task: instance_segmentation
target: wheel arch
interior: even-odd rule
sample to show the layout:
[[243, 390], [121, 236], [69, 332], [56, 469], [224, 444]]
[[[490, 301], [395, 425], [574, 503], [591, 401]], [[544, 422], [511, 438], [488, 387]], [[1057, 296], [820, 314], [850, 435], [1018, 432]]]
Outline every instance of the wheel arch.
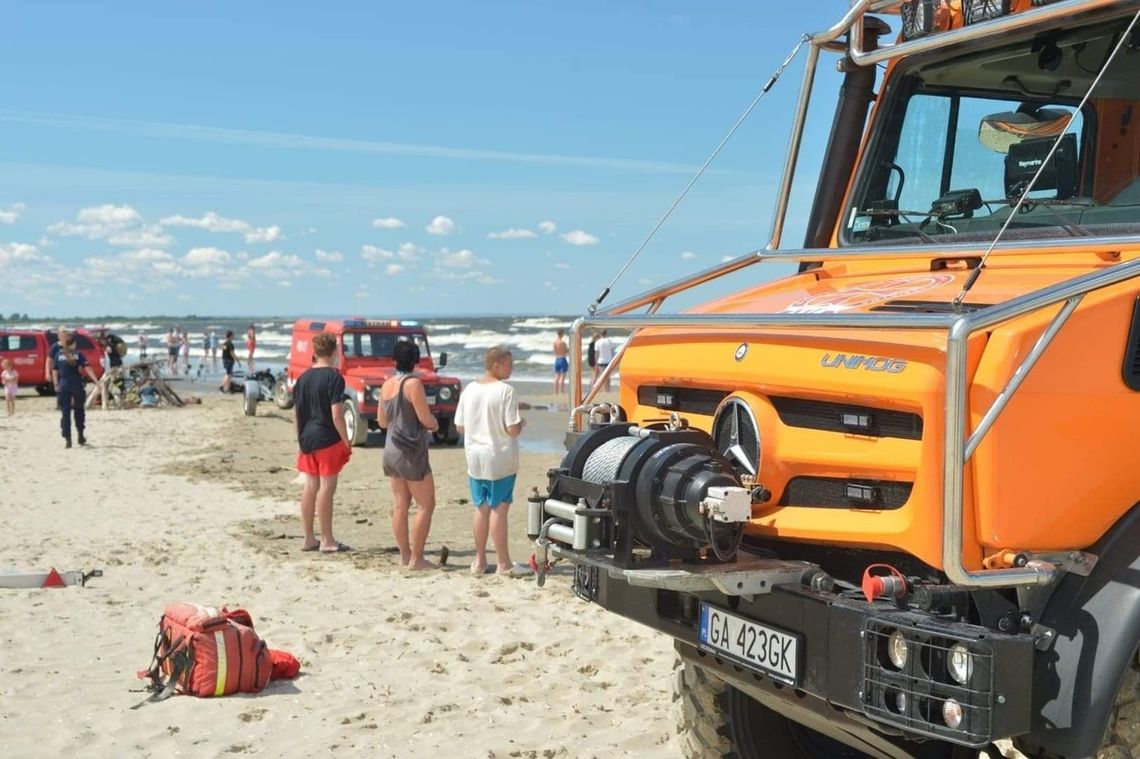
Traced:
[[1140, 642], [1140, 504], [1136, 504], [1089, 550], [1099, 558], [1088, 577], [1069, 574], [1062, 579], [1046, 606], [1040, 623], [1054, 632], [1052, 647], [1038, 655], [1034, 666], [1032, 731], [1022, 740], [1051, 754], [1066, 757], [1094, 756], [1101, 744], [1114, 704], [1114, 699]]

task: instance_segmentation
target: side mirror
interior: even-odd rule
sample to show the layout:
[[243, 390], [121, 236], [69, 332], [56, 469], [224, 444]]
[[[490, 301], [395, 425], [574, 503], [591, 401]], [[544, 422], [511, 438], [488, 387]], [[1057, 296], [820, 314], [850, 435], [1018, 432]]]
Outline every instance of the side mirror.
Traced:
[[440, 368], [446, 367], [448, 359], [447, 352], [441, 352], [439, 356], [438, 364]]

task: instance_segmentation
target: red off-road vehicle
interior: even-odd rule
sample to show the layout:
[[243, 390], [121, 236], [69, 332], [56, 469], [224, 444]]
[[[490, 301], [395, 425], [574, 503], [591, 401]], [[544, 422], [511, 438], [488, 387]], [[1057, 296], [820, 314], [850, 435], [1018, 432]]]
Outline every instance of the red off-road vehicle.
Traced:
[[[411, 321], [348, 318], [339, 320], [300, 319], [294, 323], [287, 369], [276, 384], [275, 401], [280, 408], [287, 409], [293, 406], [292, 389], [299, 376], [314, 364], [312, 337], [323, 332], [335, 335], [339, 344], [335, 363], [345, 380], [344, 414], [348, 436], [353, 445], [365, 445], [369, 430], [377, 429], [377, 408], [381, 384], [395, 373], [393, 349], [398, 340], [411, 340], [418, 345], [421, 357], [415, 373], [424, 384], [430, 409], [440, 423], [435, 436], [436, 442], [453, 444], [459, 440], [453, 422], [461, 387], [459, 379], [437, 374], [423, 326]], [[446, 365], [447, 353], [440, 353], [439, 368]]]
[[[1, 329], [0, 334], [0, 360], [9, 358], [18, 374], [18, 385], [34, 387], [40, 395], [52, 395], [54, 391], [47, 365], [47, 359], [51, 346], [59, 340], [55, 330], [17, 329]], [[77, 348], [86, 358], [98, 378], [103, 375], [102, 347], [87, 330], [76, 330], [74, 334]]]

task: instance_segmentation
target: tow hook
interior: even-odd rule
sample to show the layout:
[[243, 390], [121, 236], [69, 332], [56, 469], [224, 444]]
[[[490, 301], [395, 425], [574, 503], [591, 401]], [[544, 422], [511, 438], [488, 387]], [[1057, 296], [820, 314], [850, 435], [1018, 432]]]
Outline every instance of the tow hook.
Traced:
[[551, 526], [558, 523], [557, 518], [550, 518], [543, 523], [535, 543], [535, 551], [533, 557], [536, 582], [538, 587], [544, 587], [546, 576], [550, 568], [549, 559], [549, 550], [550, 541], [547, 534]]

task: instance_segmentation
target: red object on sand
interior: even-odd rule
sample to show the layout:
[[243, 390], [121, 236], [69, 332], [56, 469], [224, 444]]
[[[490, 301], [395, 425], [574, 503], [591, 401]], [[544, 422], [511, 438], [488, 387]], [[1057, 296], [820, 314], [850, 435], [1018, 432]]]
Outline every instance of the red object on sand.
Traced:
[[270, 649], [269, 652], [272, 668], [271, 680], [288, 679], [293, 679], [299, 674], [300, 668], [300, 663], [298, 659], [290, 653], [280, 650]]
[[43, 583], [42, 587], [46, 588], [51, 587], [65, 587], [66, 584], [55, 568], [51, 568]]

